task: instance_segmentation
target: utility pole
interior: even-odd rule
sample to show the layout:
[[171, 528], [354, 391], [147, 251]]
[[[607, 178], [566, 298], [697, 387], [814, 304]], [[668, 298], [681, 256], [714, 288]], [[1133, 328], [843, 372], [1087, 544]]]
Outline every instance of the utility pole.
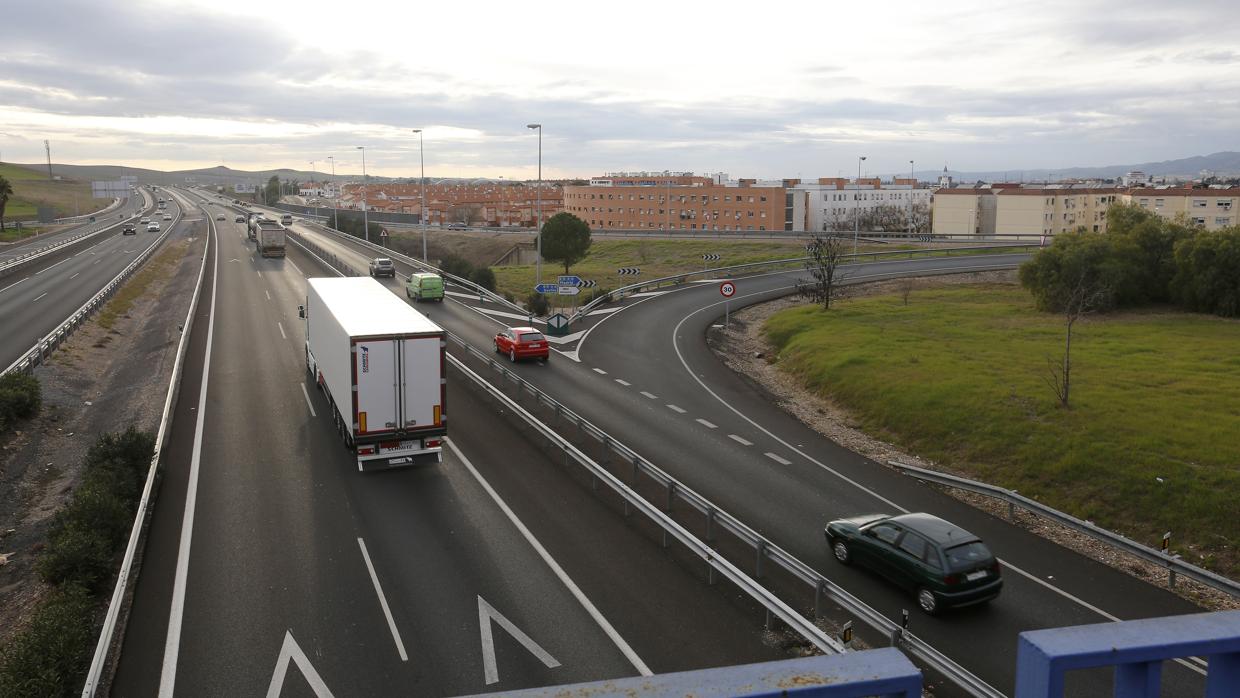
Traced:
[[49, 180], [50, 181], [54, 179], [52, 172], [52, 167], [50, 153], [50, 141], [45, 139], [44, 141], [47, 160], [47, 164]]
[[423, 262], [428, 262], [427, 245], [427, 227], [426, 216], [425, 193], [424, 149], [423, 145], [423, 130], [419, 128], [411, 130], [419, 135], [419, 155], [421, 172], [420, 175], [420, 214], [419, 219], [422, 229]]
[[[338, 221], [338, 207], [337, 196], [332, 196], [333, 216], [334, 226], [336, 230], [339, 230]], [[333, 194], [338, 195], [339, 191], [336, 189], [335, 172], [335, 160], [334, 156], [329, 156], [327, 159], [331, 161], [332, 167], [332, 178]]]
[[538, 131], [538, 186], [536, 203], [537, 211], [537, 224], [538, 226], [536, 238], [536, 284], [542, 284], [541, 269], [541, 233], [542, 223], [541, 190], [542, 183], [541, 174], [541, 156], [542, 124], [528, 124], [527, 128]]
[[362, 205], [364, 216], [364, 239], [369, 243], [368, 216], [367, 188], [366, 185], [367, 181], [365, 161], [365, 146], [356, 146], [357, 149], [362, 151], [363, 179], [362, 188]]
[[855, 221], [854, 232], [854, 250], [853, 248], [854, 261], [857, 253], [859, 232], [860, 198], [860, 188], [861, 168], [862, 162], [866, 160], [866, 156], [860, 156], [858, 162], [858, 172], [854, 194]]

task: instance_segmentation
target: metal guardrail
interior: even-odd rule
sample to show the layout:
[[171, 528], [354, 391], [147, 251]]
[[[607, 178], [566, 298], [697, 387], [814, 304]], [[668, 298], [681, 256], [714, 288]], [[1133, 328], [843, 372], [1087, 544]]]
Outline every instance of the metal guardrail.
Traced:
[[[515, 412], [522, 394], [530, 393], [537, 403], [554, 411], [557, 424], [562, 417], [577, 430], [602, 444], [608, 461], [613, 453], [631, 468], [633, 485], [641, 475], [651, 479], [666, 492], [665, 510], [669, 515], [677, 501], [683, 501], [706, 518], [707, 543], [714, 556], [720, 554], [710, 545], [718, 528], [755, 551], [755, 579], [761, 579], [764, 562], [770, 561], [814, 589], [814, 618], [822, 616], [823, 601], [833, 601], [902, 648], [974, 696], [1001, 698], [1003, 694], [894, 621], [887, 618], [794, 556], [773, 543], [700, 494], [680, 482], [627, 446], [545, 393], [499, 362], [491, 355], [473, 346], [454, 333], [446, 332], [448, 338], [499, 374], [505, 383], [514, 383], [518, 389], [517, 403], [506, 402]], [[342, 260], [319, 259], [342, 275], [357, 274]], [[557, 440], [544, 433], [549, 442], [566, 441], [556, 433]]]
[[[27, 251], [23, 254], [11, 257], [0, 264], [0, 278], [15, 272], [21, 267], [38, 259], [105, 232], [119, 225], [119, 223], [109, 224], [104, 223], [98, 230], [84, 232], [32, 250]], [[126, 220], [123, 212], [118, 220]], [[140, 218], [140, 213], [129, 218]]]
[[34, 346], [1, 372], [0, 376], [15, 371], [30, 372], [39, 365], [86, 320], [117, 291], [127, 278], [146, 261], [171, 233], [184, 214], [179, 214], [176, 218], [154, 243], [150, 245], [108, 283], [63, 322], [41, 339], [36, 342]]
[[[661, 288], [664, 284], [680, 285], [692, 277], [724, 274], [730, 276], [736, 273], [747, 273], [803, 265], [811, 259], [807, 256], [704, 269], [634, 283], [613, 290], [594, 299], [577, 310], [570, 319], [570, 323], [583, 317], [598, 306], [650, 288]], [[924, 257], [951, 256], [953, 252], [971, 254], [992, 251], [1014, 253], [1041, 248], [1038, 243], [1024, 245], [994, 245], [889, 251], [885, 252], [867, 252], [843, 255], [849, 263], [859, 263], [867, 258], [873, 262], [889, 259]]]
[[1183, 561], [1176, 555], [1170, 555], [1141, 544], [1121, 535], [1042, 504], [1013, 490], [1006, 489], [989, 484], [889, 460], [888, 464], [909, 476], [926, 482], [970, 491], [1007, 502], [1009, 519], [1014, 518], [1016, 507], [1046, 518], [1143, 560], [1167, 568], [1169, 576], [1169, 585], [1175, 587], [1176, 575], [1180, 575], [1240, 598], [1240, 583], [1218, 574]]
[[197, 309], [209, 254], [210, 235], [208, 235], [199, 274], [180, 338], [163, 410], [146, 479], [117, 579], [82, 692], [82, 698], [93, 698], [100, 685], [100, 681], [112, 650], [128, 587], [136, 573], [134, 562], [137, 550], [141, 547], [147, 528], [148, 517], [152, 512], [156, 482], [164, 445], [172, 428], [173, 412], [179, 393], [192, 322]]

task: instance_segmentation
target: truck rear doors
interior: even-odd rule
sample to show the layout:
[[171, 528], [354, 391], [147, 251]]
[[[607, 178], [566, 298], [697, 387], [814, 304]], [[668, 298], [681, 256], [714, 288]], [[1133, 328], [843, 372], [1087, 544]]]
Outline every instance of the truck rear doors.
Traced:
[[430, 336], [421, 338], [361, 340], [355, 344], [354, 365], [357, 405], [356, 409], [357, 435], [362, 436], [395, 432], [399, 429], [417, 430], [442, 425], [442, 369], [439, 337]]

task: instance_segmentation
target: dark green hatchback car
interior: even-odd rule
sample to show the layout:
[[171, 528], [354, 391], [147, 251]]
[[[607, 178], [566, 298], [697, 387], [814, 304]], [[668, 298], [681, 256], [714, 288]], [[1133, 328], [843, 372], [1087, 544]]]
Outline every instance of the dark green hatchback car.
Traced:
[[1000, 564], [981, 539], [942, 519], [925, 513], [911, 513], [898, 516], [875, 514], [831, 521], [824, 531], [834, 557], [843, 564], [856, 563], [871, 569], [893, 582], [914, 592], [921, 609], [932, 616], [945, 607], [955, 607], [987, 602], [997, 597], [1002, 587]]

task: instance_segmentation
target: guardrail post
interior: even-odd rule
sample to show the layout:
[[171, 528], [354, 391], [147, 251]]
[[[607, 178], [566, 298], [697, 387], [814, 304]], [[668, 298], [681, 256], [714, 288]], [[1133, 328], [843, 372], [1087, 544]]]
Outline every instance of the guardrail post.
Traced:
[[708, 585], [714, 586], [716, 582], [715, 575], [715, 569], [710, 559], [707, 560], [708, 568]]
[[824, 580], [820, 578], [816, 580], [815, 586], [814, 609], [814, 618], [816, 619], [822, 617], [821, 608], [821, 604], [824, 593]]
[[[1178, 575], [1174, 566], [1169, 561], [1168, 566], [1168, 583], [1170, 588], [1174, 589], [1176, 585]], [[1170, 560], [1178, 560], [1181, 556], [1179, 554], [1171, 556]]]
[[559, 425], [561, 409], [560, 403], [556, 402], [554, 405], [554, 421], [555, 425]]
[[611, 450], [611, 440], [609, 435], [604, 434], [602, 441], [603, 455], [602, 454], [604, 464], [608, 464], [610, 460]]
[[760, 580], [762, 577], [762, 565], [765, 554], [765, 550], [767, 546], [767, 541], [764, 539], [760, 539], [757, 544], [756, 551], [755, 580]]
[[[1008, 501], [1008, 519], [1014, 522], [1015, 518], [1015, 501]], [[1012, 490], [1013, 495], [1017, 493], [1017, 490]]]
[[706, 542], [709, 544], [714, 542], [714, 527], [716, 516], [716, 510], [712, 507], [707, 510]]
[[676, 480], [669, 480], [667, 488], [667, 498], [666, 511], [670, 513], [672, 512], [675, 498], [676, 484]]
[[636, 486], [639, 472], [640, 461], [640, 457], [634, 454], [632, 461], [632, 476], [631, 480], [633, 485]]

